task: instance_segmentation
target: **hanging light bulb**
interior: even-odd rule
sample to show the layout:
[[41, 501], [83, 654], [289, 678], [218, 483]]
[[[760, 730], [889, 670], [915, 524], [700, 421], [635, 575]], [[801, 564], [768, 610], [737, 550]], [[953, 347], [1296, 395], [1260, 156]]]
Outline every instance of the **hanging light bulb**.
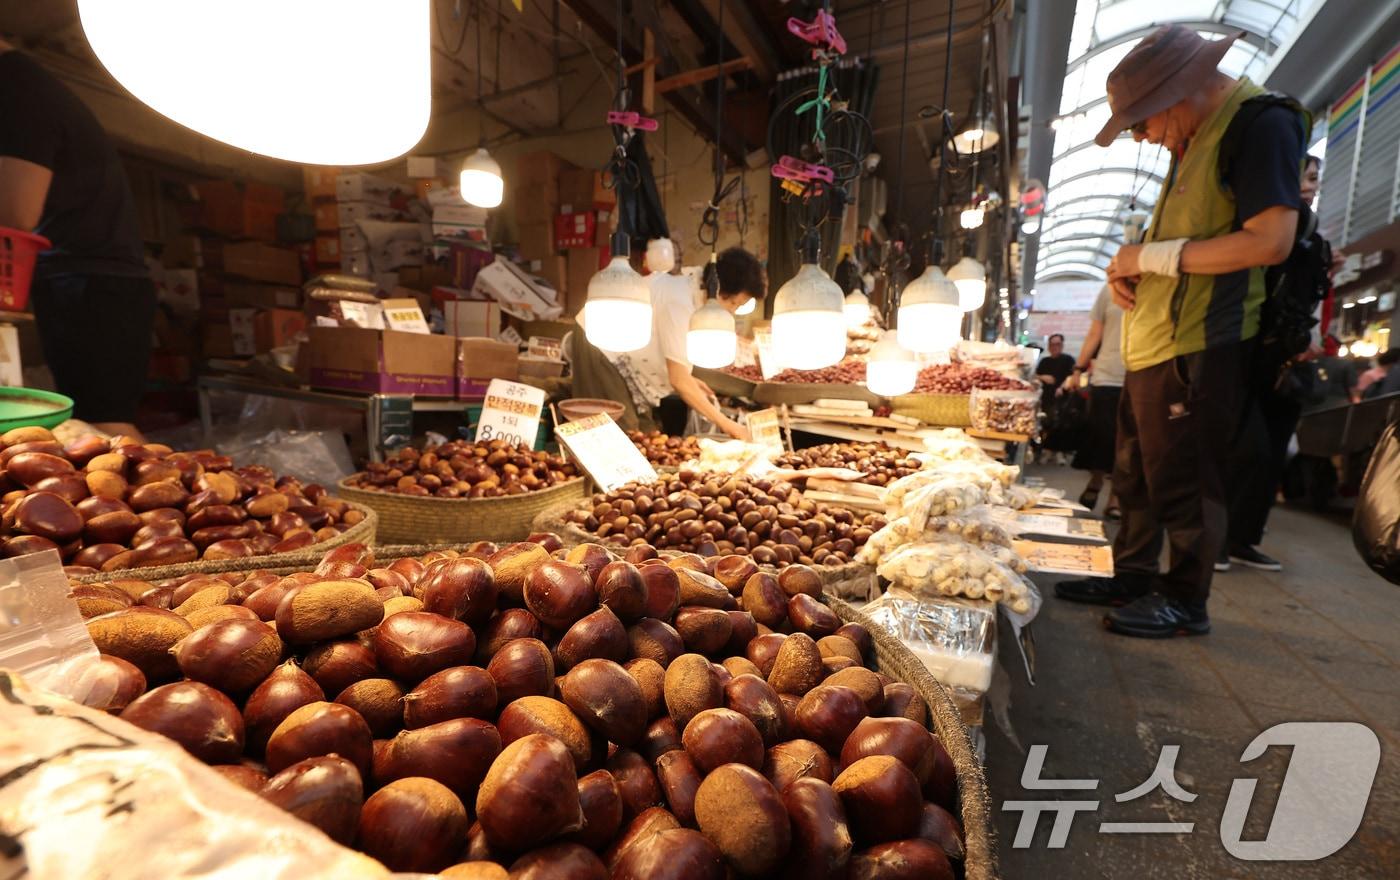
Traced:
[[733, 364], [737, 353], [737, 343], [734, 316], [712, 298], [691, 315], [686, 340], [687, 359], [695, 366], [713, 369], [721, 368]]
[[973, 120], [967, 128], [954, 137], [954, 147], [960, 154], [968, 154], [982, 152], [995, 146], [999, 141], [999, 134], [989, 120], [985, 121]]
[[613, 236], [614, 256], [608, 266], [593, 275], [588, 284], [584, 323], [588, 341], [601, 350], [612, 352], [629, 352], [643, 348], [651, 339], [653, 315], [649, 288], [644, 278], [631, 267], [628, 258], [628, 240], [624, 234], [618, 233]]
[[984, 221], [985, 211], [982, 205], [979, 204], [963, 210], [960, 215], [960, 223], [963, 229], [972, 230], [980, 227]]
[[901, 295], [897, 321], [899, 344], [913, 352], [924, 353], [949, 350], [960, 340], [963, 313], [959, 291], [935, 263], [931, 262], [925, 272], [906, 287]]
[[480, 208], [493, 208], [501, 205], [503, 194], [503, 180], [500, 166], [490, 155], [486, 148], [481, 147], [465, 159], [460, 175], [460, 193], [467, 202]]
[[[383, 162], [403, 154], [422, 138], [431, 112], [430, 4], [425, 0], [350, 4], [340, 0], [126, 0], [80, 0], [77, 13], [92, 50], [114, 78], [137, 98], [171, 120], [226, 144], [266, 156], [306, 164], [355, 165]], [[367, 107], [375, 107], [373, 124], [358, 126], [352, 136], [324, 120], [357, 117]], [[248, 63], [250, 46], [263, 58], [277, 58], [276, 64]], [[335, 69], [335, 88], [325, 88], [325, 70]], [[306, 95], [315, 92], [317, 112], [307, 113]], [[315, 33], [319, 49], [308, 52], [306, 35]], [[200, 34], [218, 36], [212, 40], [193, 37]]]
[[986, 289], [986, 272], [981, 263], [969, 256], [964, 256], [949, 270], [946, 277], [953, 282], [959, 293], [960, 305], [964, 312], [976, 310], [984, 303]]
[[885, 397], [893, 397], [911, 392], [915, 387], [920, 367], [911, 352], [898, 343], [896, 331], [886, 330], [869, 352], [866, 367], [866, 387], [874, 394]]
[[755, 311], [757, 300], [752, 298], [737, 308], [734, 314], [737, 316], [746, 316], [751, 314]]
[[778, 359], [783, 366], [800, 370], [814, 370], [833, 365], [845, 356], [847, 338], [842, 289], [817, 264], [820, 242], [815, 233], [810, 233], [803, 244], [803, 262], [796, 275], [778, 289], [774, 301], [772, 327], [774, 345]]
[[865, 325], [870, 320], [870, 305], [868, 297], [859, 290], [854, 290], [844, 299], [843, 310], [846, 326], [850, 329], [857, 329]]

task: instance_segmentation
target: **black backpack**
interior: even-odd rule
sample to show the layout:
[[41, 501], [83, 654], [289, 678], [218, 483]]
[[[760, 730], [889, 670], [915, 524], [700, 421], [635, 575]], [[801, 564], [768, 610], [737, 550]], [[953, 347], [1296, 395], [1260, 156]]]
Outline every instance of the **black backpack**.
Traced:
[[[1307, 205], [1299, 208], [1298, 227], [1293, 250], [1283, 263], [1265, 269], [1266, 298], [1262, 306], [1256, 356], [1260, 375], [1276, 387], [1296, 356], [1306, 351], [1312, 340], [1312, 331], [1317, 322], [1314, 314], [1330, 288], [1329, 272], [1332, 258], [1330, 246], [1317, 232], [1317, 217]], [[1243, 103], [1223, 135], [1219, 151], [1219, 170], [1222, 182], [1227, 184], [1231, 166], [1245, 133], [1262, 112], [1274, 106], [1285, 106], [1296, 114], [1305, 130], [1311, 116], [1292, 98], [1278, 93], [1265, 93]]]

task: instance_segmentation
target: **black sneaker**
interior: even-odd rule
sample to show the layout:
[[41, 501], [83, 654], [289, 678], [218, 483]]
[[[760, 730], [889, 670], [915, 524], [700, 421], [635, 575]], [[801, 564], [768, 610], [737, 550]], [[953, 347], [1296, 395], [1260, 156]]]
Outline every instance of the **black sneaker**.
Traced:
[[1190, 635], [1203, 635], [1210, 632], [1209, 618], [1204, 609], [1196, 610], [1179, 601], [1156, 592], [1152, 592], [1122, 607], [1109, 612], [1104, 616], [1104, 625], [1112, 632], [1142, 638], [1167, 638]]
[[1054, 585], [1057, 597], [1070, 601], [1086, 604], [1120, 606], [1131, 602], [1146, 593], [1146, 587], [1137, 585], [1121, 578], [1108, 578], [1092, 577], [1086, 579], [1062, 581]]
[[1282, 564], [1277, 560], [1264, 554], [1252, 546], [1238, 546], [1230, 548], [1228, 558], [1233, 561], [1241, 563], [1251, 568], [1264, 571], [1282, 571]]

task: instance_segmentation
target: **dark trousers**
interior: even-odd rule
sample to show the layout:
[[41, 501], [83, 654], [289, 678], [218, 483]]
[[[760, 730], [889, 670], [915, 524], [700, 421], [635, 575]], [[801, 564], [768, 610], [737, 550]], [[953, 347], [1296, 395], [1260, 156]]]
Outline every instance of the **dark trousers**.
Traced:
[[[1228, 518], [1225, 483], [1226, 465], [1244, 391], [1242, 344], [1231, 344], [1180, 357], [1146, 369], [1126, 373], [1119, 410], [1118, 431], [1113, 481], [1123, 517], [1114, 545], [1115, 569], [1121, 579], [1150, 587], [1200, 609], [1208, 599], [1214, 564], [1226, 541]], [[1164, 536], [1170, 548], [1167, 572], [1158, 571]]]
[[1229, 472], [1232, 478], [1229, 487], [1229, 541], [1232, 546], [1254, 546], [1260, 543], [1284, 473], [1288, 445], [1301, 416], [1301, 405], [1296, 398], [1267, 389], [1254, 394], [1246, 408], [1232, 454]]

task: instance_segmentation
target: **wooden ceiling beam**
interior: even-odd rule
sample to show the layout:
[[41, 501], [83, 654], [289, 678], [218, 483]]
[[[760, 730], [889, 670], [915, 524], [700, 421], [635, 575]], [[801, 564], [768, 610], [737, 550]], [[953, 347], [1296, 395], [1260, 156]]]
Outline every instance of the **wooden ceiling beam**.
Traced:
[[661, 94], [712, 80], [721, 75], [727, 76], [732, 73], [750, 69], [755, 65], [747, 56], [726, 61], [723, 65], [713, 65], [658, 79], [655, 84], [656, 91]]

